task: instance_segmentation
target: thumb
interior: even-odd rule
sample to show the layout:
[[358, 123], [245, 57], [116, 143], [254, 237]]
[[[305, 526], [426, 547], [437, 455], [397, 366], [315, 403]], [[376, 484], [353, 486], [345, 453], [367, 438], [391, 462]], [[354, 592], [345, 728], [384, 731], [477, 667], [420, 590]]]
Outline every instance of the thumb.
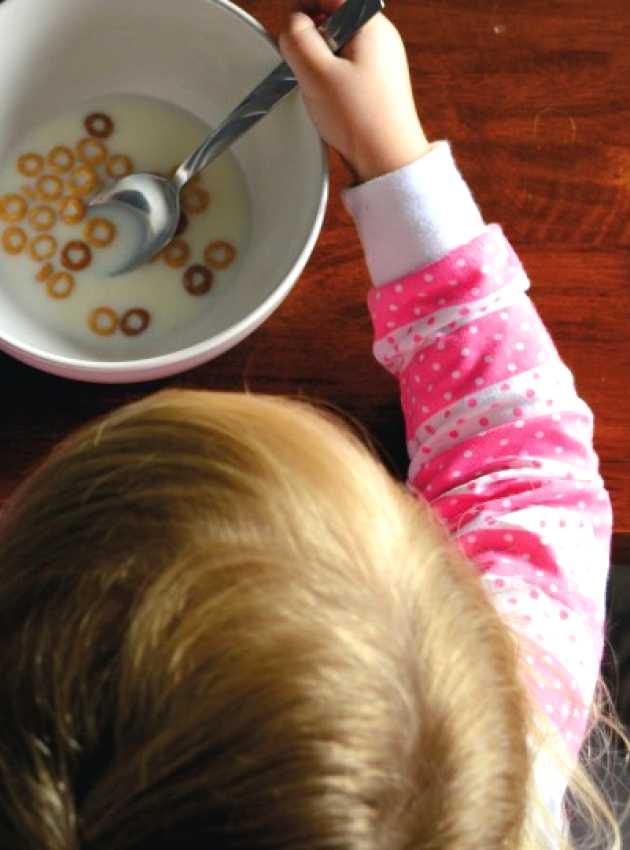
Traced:
[[279, 36], [278, 41], [279, 50], [295, 75], [302, 87], [319, 83], [335, 57], [316, 27], [311, 18], [303, 12], [297, 11], [290, 15], [287, 27]]

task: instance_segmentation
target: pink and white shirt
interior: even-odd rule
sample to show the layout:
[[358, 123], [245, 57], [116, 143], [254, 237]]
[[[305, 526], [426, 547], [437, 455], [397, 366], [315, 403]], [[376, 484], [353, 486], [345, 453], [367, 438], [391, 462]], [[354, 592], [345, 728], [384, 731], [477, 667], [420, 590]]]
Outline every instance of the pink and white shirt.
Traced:
[[[448, 142], [441, 141], [416, 163], [343, 192], [343, 201], [354, 218], [374, 285], [367, 298], [374, 326], [376, 359], [399, 380], [410, 461], [408, 483], [411, 490], [424, 496], [479, 570], [481, 579], [498, 610], [522, 638], [528, 686], [576, 758], [581, 745], [603, 653], [605, 630], [605, 601], [612, 529], [612, 509], [593, 448], [593, 413], [577, 394], [572, 373], [563, 363], [528, 293], [529, 278], [499, 225], [486, 225], [456, 166]], [[557, 777], [549, 801], [557, 812], [567, 780]]]

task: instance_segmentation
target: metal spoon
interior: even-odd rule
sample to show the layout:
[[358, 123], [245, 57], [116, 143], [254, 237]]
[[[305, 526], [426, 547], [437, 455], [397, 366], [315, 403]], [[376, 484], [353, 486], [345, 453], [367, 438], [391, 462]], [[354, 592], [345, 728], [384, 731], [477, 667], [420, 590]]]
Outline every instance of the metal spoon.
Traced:
[[[179, 167], [171, 178], [148, 173], [140, 173], [129, 175], [119, 180], [111, 187], [95, 196], [89, 204], [90, 210], [112, 205], [131, 214], [141, 227], [141, 237], [138, 248], [124, 265], [109, 274], [113, 276], [131, 271], [156, 254], [173, 239], [180, 217], [180, 192], [189, 180], [203, 169], [238, 138], [263, 117], [287, 94], [298, 84], [288, 64], [284, 61], [264, 79], [192, 153]], [[344, 4], [331, 15], [320, 30], [331, 50], [336, 53], [345, 45], [363, 24], [384, 7], [384, 0], [347, 0]]]

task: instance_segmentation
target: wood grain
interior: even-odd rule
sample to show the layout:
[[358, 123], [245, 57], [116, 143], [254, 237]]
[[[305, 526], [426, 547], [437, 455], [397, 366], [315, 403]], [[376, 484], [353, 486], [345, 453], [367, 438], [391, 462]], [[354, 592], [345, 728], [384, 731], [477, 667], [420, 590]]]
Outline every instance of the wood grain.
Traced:
[[[615, 556], [630, 555], [630, 352], [628, 324], [630, 309], [630, 4], [623, 0], [452, 0], [448, 1], [392, 0], [386, 11], [405, 38], [419, 111], [429, 139], [447, 138], [488, 222], [499, 222], [519, 254], [533, 283], [530, 292], [565, 362], [573, 371], [579, 392], [596, 414], [595, 443], [615, 511]], [[322, 235], [303, 275], [291, 294], [266, 324], [231, 352], [186, 374], [155, 383], [125, 386], [101, 386], [76, 383], [39, 373], [0, 354], [1, 417], [0, 499], [6, 498], [27, 470], [71, 429], [98, 414], [167, 385], [305, 395], [331, 404], [364, 425], [394, 473], [404, 475], [406, 460], [396, 383], [371, 358], [371, 328], [365, 304], [368, 278], [357, 236], [338, 195], [349, 179], [337, 157], [331, 153], [331, 196]], [[240, 5], [276, 34], [288, 7], [284, 0], [243, 0]]]

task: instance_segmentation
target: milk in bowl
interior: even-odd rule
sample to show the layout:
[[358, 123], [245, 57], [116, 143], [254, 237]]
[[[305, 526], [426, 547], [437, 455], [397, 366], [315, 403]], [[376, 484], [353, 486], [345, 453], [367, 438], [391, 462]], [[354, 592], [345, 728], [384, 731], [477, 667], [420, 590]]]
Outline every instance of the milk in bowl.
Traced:
[[120, 93], [83, 101], [32, 130], [0, 163], [0, 284], [17, 308], [72, 344], [85, 358], [132, 359], [149, 356], [159, 350], [159, 339], [199, 321], [222, 298], [228, 297], [250, 239], [250, 208], [247, 184], [236, 157], [228, 149], [182, 190], [182, 214], [174, 240], [153, 259], [133, 271], [115, 276], [110, 275], [132, 254], [138, 238], [132, 215], [122, 216], [110, 207], [87, 214], [89, 199], [127, 173], [145, 171], [169, 176], [210, 131], [209, 127], [192, 113], [153, 97]]

